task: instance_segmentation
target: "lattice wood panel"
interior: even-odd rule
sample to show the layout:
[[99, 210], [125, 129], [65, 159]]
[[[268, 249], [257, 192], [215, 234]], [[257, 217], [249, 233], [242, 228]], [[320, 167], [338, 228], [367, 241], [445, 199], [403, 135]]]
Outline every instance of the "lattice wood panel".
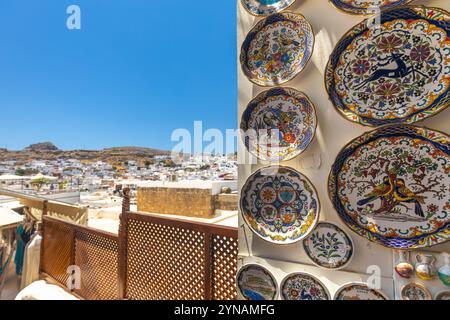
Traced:
[[67, 268], [74, 263], [73, 258], [74, 248], [73, 244], [74, 233], [73, 229], [64, 224], [51, 221], [44, 221], [44, 235], [41, 254], [41, 271], [46, 273], [60, 283], [61, 285], [66, 286], [67, 280], [68, 279]]
[[93, 300], [109, 300], [118, 299], [118, 239], [88, 232], [83, 232], [77, 231], [75, 241], [75, 265], [80, 266], [81, 276], [81, 288], [75, 292], [86, 299]]
[[127, 299], [172, 300], [200, 300], [205, 298], [205, 243], [205, 237], [202, 232], [175, 226], [154, 223], [138, 220], [130, 220], [128, 225], [127, 266], [127, 282], [126, 295]]
[[212, 276], [213, 300], [237, 300], [237, 293], [236, 289], [235, 278], [237, 271], [238, 241], [236, 237], [230, 237], [215, 235], [212, 238]]

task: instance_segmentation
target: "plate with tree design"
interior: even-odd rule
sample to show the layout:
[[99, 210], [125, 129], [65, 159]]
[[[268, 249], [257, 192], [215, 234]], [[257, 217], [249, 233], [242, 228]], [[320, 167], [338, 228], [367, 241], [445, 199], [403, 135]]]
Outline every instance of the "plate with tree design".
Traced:
[[337, 270], [343, 268], [349, 264], [353, 256], [354, 248], [351, 238], [339, 227], [333, 223], [325, 222], [319, 222], [315, 228], [308, 237], [304, 239], [303, 244], [304, 250], [312, 261], [317, 265], [324, 268]]
[[358, 15], [367, 15], [375, 13], [384, 10], [390, 9], [401, 5], [405, 5], [411, 2], [413, 0], [328, 0], [332, 5], [339, 10], [349, 14]]
[[450, 239], [449, 229], [450, 225], [450, 189], [450, 138], [445, 134], [434, 130], [408, 125], [389, 125], [366, 133], [347, 144], [338, 155], [330, 173], [328, 184], [329, 196], [340, 218], [353, 231], [370, 241], [395, 249], [412, 249], [428, 247], [446, 242]]
[[250, 81], [261, 86], [276, 86], [291, 80], [299, 74], [305, 67], [311, 58], [314, 46], [314, 35], [313, 30], [307, 19], [298, 13], [284, 12], [271, 15], [257, 23], [255, 27], [249, 32], [241, 47], [240, 61], [243, 72]]
[[[442, 9], [419, 6], [406, 6], [384, 11], [376, 17], [362, 22], [354, 27], [339, 41], [330, 57], [326, 70], [325, 77], [326, 88], [330, 99], [339, 113], [349, 120], [367, 126], [378, 126], [396, 123], [412, 123], [426, 119], [447, 108], [450, 102], [450, 14]], [[380, 23], [370, 24], [374, 21]]]
[[315, 108], [313, 104], [305, 94], [294, 89], [290, 88], [274, 88], [260, 94], [249, 103], [243, 114], [240, 127], [243, 133], [243, 137], [244, 143], [248, 151], [260, 159], [266, 161], [276, 162], [289, 160], [304, 152], [314, 138], [317, 125], [317, 118]]
[[271, 14], [278, 13], [288, 8], [295, 3], [296, 0], [241, 0], [242, 6], [251, 14], [257, 16], [267, 16]]
[[325, 285], [318, 279], [310, 274], [298, 272], [288, 275], [282, 282], [280, 291], [282, 296], [283, 300], [330, 300], [331, 297], [329, 292]]
[[241, 191], [240, 207], [243, 218], [254, 234], [265, 240], [277, 244], [289, 244], [297, 242], [303, 239], [312, 231], [318, 220], [320, 207], [318, 195], [314, 187], [307, 177], [292, 168], [281, 166], [270, 166], [258, 170], [249, 177]]

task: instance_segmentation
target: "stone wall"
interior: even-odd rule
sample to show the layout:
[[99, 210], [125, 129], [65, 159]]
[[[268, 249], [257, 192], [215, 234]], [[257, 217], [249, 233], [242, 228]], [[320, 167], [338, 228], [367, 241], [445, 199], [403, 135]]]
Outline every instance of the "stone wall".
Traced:
[[209, 218], [214, 215], [214, 199], [211, 193], [211, 189], [180, 188], [154, 187], [142, 187], [137, 189], [137, 207], [138, 211], [163, 214], [180, 215], [194, 217]]
[[214, 196], [215, 200], [215, 209], [233, 211], [237, 211], [238, 209], [238, 195], [236, 194], [219, 194]]

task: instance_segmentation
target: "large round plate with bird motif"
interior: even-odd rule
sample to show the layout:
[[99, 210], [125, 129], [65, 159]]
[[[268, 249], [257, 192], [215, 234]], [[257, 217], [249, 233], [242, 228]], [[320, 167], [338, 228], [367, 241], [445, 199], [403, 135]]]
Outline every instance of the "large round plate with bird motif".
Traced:
[[332, 5], [339, 10], [343, 11], [343, 12], [355, 15], [366, 15], [375, 13], [380, 11], [385, 10], [410, 3], [413, 0], [328, 0]]
[[375, 289], [370, 288], [364, 283], [354, 282], [356, 283], [352, 283], [346, 284], [341, 287], [337, 291], [334, 296], [334, 300], [388, 300], [385, 294]]
[[331, 298], [330, 294], [328, 290], [323, 283], [313, 276], [309, 274], [305, 273], [294, 273], [287, 276], [282, 282], [280, 291], [281, 295], [284, 300], [330, 300]]
[[319, 215], [319, 199], [314, 187], [310, 181], [303, 175], [292, 168], [280, 166], [272, 166], [260, 169], [249, 177], [241, 191], [240, 206], [243, 218], [254, 233], [263, 239], [276, 244], [290, 244], [301, 240], [311, 232], [317, 222]]
[[307, 20], [301, 15], [296, 13], [286, 12], [271, 15], [257, 23], [255, 27], [249, 32], [241, 47], [240, 61], [243, 72], [249, 80], [258, 85], [263, 86], [275, 86], [286, 82], [294, 78], [297, 74], [303, 70], [311, 57], [314, 45], [314, 34], [311, 26]]
[[257, 16], [265, 16], [283, 11], [295, 3], [296, 0], [241, 0], [242, 6], [251, 14]]
[[336, 109], [348, 120], [367, 126], [377, 126], [398, 123], [413, 123], [429, 117], [447, 108], [450, 103], [450, 14], [446, 10], [434, 8], [406, 6], [384, 11], [379, 15], [364, 21], [354, 27], [340, 40], [330, 57], [326, 70], [325, 81], [329, 97]]
[[338, 155], [330, 173], [328, 185], [330, 198], [339, 216], [353, 231], [369, 240], [391, 248], [402, 249], [414, 249], [436, 245], [450, 240], [450, 141], [448, 135], [437, 131], [408, 125], [389, 125], [364, 134], [347, 144]]
[[317, 124], [317, 119], [314, 106], [305, 94], [294, 89], [288, 88], [276, 88], [264, 92], [260, 94], [250, 102], [243, 114], [240, 127], [243, 133], [244, 142], [249, 152], [262, 160], [274, 162], [289, 160], [295, 157], [304, 151], [313, 140]]
[[237, 275], [237, 287], [240, 294], [244, 299], [249, 300], [273, 300], [276, 298], [278, 291], [278, 287], [275, 279], [271, 273], [265, 268], [259, 265], [255, 264], [248, 264], [240, 269]]

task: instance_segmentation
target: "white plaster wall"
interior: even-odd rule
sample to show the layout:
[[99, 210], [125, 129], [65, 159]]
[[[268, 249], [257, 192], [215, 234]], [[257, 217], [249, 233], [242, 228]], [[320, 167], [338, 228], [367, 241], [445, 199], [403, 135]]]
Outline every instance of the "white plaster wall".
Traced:
[[[298, 0], [290, 10], [304, 15], [312, 25], [316, 39], [313, 57], [303, 72], [291, 81], [283, 85], [295, 88], [306, 93], [315, 105], [319, 120], [315, 140], [303, 154], [293, 160], [282, 163], [300, 171], [310, 178], [318, 192], [321, 204], [320, 220], [332, 221], [340, 225], [353, 239], [355, 246], [355, 255], [352, 261], [343, 271], [325, 271], [313, 266], [310, 260], [305, 254], [301, 243], [286, 246], [274, 245], [254, 236], [241, 217], [239, 221], [240, 263], [248, 263], [254, 260], [276, 266], [278, 274], [283, 274], [284, 270], [308, 268], [311, 272], [322, 275], [335, 284], [340, 283], [351, 274], [357, 279], [365, 279], [368, 265], [377, 265], [381, 268], [383, 279], [382, 289], [389, 297], [394, 298], [393, 277], [393, 250], [386, 248], [363, 239], [341, 223], [328, 197], [327, 182], [330, 169], [340, 149], [348, 142], [371, 128], [358, 125], [347, 120], [338, 114], [329, 100], [324, 85], [324, 70], [334, 46], [349, 29], [361, 21], [365, 17], [353, 16], [340, 12], [332, 7], [327, 0]], [[240, 123], [241, 115], [250, 100], [258, 94], [267, 89], [252, 84], [242, 73], [239, 62], [240, 47], [246, 36], [258, 19], [247, 13], [241, 6], [238, 1], [237, 11], [238, 59], [238, 126]], [[446, 132], [450, 132], [450, 108], [436, 116], [416, 124]], [[239, 191], [250, 174], [263, 165], [256, 165], [239, 165]], [[450, 0], [413, 1], [414, 4], [440, 7], [450, 11]], [[450, 242], [430, 249], [437, 252], [450, 252]], [[245, 148], [240, 141], [239, 157], [242, 159], [246, 152]]]

